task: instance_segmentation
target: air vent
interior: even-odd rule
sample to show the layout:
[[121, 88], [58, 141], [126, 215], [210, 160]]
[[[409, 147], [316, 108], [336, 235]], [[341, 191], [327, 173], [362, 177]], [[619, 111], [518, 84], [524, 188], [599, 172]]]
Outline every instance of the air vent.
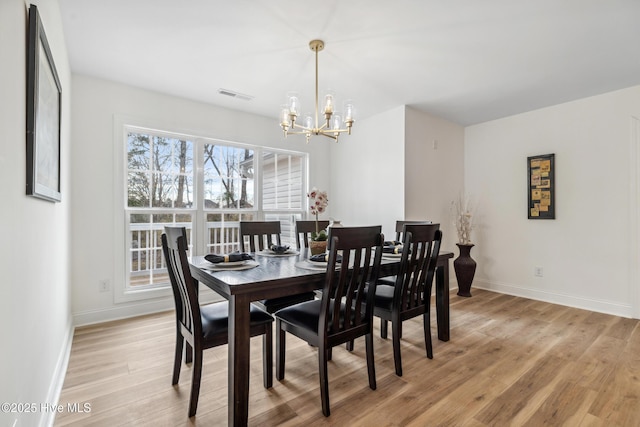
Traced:
[[221, 88], [217, 90], [219, 94], [243, 100], [248, 101], [252, 100], [255, 97], [248, 95], [239, 93], [234, 91]]

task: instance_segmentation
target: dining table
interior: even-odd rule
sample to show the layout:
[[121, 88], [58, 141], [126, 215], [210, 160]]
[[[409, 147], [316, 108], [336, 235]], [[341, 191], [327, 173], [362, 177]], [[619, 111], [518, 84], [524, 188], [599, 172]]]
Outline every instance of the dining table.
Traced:
[[[204, 256], [193, 256], [190, 262], [190, 272], [195, 279], [228, 300], [229, 305], [228, 344], [228, 426], [246, 426], [248, 421], [250, 344], [249, 319], [250, 304], [255, 301], [280, 297], [321, 289], [324, 284], [326, 273], [326, 266], [311, 263], [309, 249], [302, 248], [277, 255], [264, 251], [251, 254], [254, 260], [238, 267], [232, 265], [228, 267], [217, 266], [204, 259]], [[449, 341], [449, 261], [453, 256], [452, 252], [440, 251], [438, 258], [435, 281], [435, 292], [438, 339], [442, 341]], [[380, 270], [380, 277], [393, 276], [399, 271], [400, 259], [383, 257]]]

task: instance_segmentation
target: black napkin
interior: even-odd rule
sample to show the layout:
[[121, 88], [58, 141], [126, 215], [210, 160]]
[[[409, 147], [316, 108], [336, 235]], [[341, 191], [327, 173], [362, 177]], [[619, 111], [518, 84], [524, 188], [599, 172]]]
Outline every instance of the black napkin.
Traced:
[[403, 244], [403, 242], [392, 240], [394, 241], [384, 241], [383, 246], [398, 246]]
[[235, 252], [227, 255], [223, 255], [209, 254], [205, 256], [206, 260], [213, 263], [234, 262], [246, 260], [253, 260], [253, 257], [246, 253]]
[[290, 246], [286, 245], [280, 245], [272, 244], [269, 249], [277, 254], [281, 254], [289, 250]]
[[[320, 254], [312, 255], [309, 259], [310, 261], [317, 262], [328, 262], [329, 257], [329, 253], [324, 253]], [[341, 261], [341, 257], [342, 256], [338, 255], [337, 256], [336, 262], [340, 263]]]
[[401, 254], [403, 250], [403, 246], [401, 245], [398, 245], [394, 246], [383, 246], [382, 251], [383, 249], [383, 253], [400, 254]]

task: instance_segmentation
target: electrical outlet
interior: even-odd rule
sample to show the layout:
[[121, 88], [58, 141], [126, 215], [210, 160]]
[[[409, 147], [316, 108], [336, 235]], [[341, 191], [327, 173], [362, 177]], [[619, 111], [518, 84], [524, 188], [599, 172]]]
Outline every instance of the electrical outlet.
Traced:
[[541, 267], [534, 267], [534, 276], [539, 277], [543, 277], [543, 268]]
[[108, 279], [103, 279], [99, 281], [99, 291], [102, 292], [108, 292], [110, 289], [110, 284]]

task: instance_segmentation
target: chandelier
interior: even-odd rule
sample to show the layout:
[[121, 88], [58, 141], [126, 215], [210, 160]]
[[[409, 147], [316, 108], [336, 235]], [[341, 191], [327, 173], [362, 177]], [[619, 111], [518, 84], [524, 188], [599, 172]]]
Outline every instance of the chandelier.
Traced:
[[350, 135], [353, 122], [354, 107], [351, 101], [344, 102], [344, 120], [341, 113], [334, 111], [334, 95], [330, 92], [325, 95], [325, 99], [324, 106], [322, 111], [324, 115], [324, 122], [320, 125], [319, 120], [318, 75], [318, 52], [324, 50], [324, 42], [321, 40], [312, 40], [309, 44], [310, 49], [315, 52], [315, 122], [311, 114], [306, 114], [302, 120], [302, 124], [298, 123], [297, 120], [300, 113], [300, 103], [297, 95], [292, 93], [287, 96], [289, 102], [282, 107], [281, 118], [281, 126], [284, 132], [285, 137], [289, 135], [305, 135], [308, 144], [311, 135], [322, 135], [338, 141], [338, 136], [342, 133], [346, 132]]

